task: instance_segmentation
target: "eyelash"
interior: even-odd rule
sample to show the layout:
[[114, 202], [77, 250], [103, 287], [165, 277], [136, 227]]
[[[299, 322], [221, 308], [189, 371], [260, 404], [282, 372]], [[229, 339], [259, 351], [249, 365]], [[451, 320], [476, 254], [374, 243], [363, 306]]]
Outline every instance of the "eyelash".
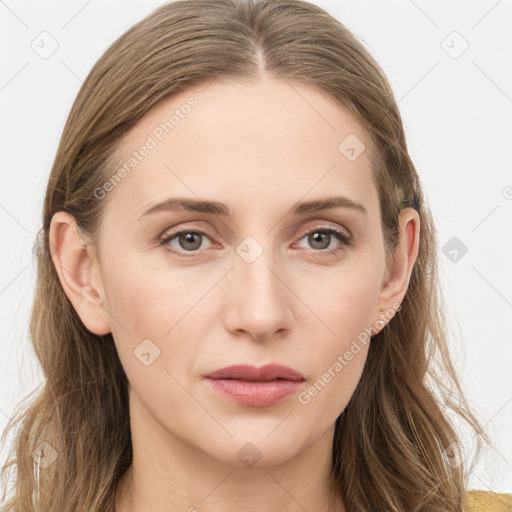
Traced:
[[[335, 255], [346, 247], [352, 245], [354, 241], [352, 236], [336, 228], [318, 226], [301, 233], [299, 240], [302, 240], [305, 236], [316, 232], [333, 234], [340, 240], [340, 244], [329, 250], [313, 249], [313, 257], [318, 257]], [[183, 257], [193, 257], [200, 253], [199, 251], [189, 251], [189, 254], [184, 253], [184, 251], [178, 251], [171, 249], [168, 243], [179, 235], [185, 233], [190, 233], [199, 234], [207, 237], [212, 238], [210, 234], [202, 230], [197, 229], [186, 229], [173, 232], [164, 233], [159, 240], [159, 244], [164, 247], [165, 250]]]

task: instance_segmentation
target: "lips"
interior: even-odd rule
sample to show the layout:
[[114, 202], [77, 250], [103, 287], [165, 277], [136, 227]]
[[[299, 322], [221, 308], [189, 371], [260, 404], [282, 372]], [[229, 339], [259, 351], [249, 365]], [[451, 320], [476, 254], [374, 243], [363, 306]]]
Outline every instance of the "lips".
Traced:
[[304, 377], [298, 372], [286, 366], [275, 364], [268, 364], [259, 368], [248, 365], [235, 365], [223, 368], [204, 376], [211, 379], [234, 379], [252, 382], [268, 382], [276, 380], [303, 381]]
[[305, 378], [298, 372], [288, 367], [275, 364], [270, 364], [259, 368], [247, 365], [240, 365], [230, 366], [213, 372], [205, 376], [205, 384], [213, 391], [243, 406], [254, 407], [269, 407], [273, 406], [297, 393], [304, 384]]

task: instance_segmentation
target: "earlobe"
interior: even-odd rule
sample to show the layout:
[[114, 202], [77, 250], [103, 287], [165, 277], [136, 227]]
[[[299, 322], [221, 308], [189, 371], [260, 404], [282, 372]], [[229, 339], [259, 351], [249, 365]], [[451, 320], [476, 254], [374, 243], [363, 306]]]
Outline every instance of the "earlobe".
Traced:
[[52, 259], [59, 277], [62, 288], [87, 329], [93, 333], [99, 335], [107, 334], [111, 331], [109, 314], [106, 309], [105, 298], [101, 281], [97, 267], [98, 263], [95, 254], [95, 248], [86, 242], [80, 233], [75, 218], [67, 212], [56, 212], [52, 218], [49, 235], [49, 242]]
[[382, 317], [392, 318], [391, 312], [397, 309], [397, 305], [402, 303], [408, 287], [413, 268], [417, 258], [419, 249], [420, 220], [418, 212], [410, 206], [401, 211], [399, 219], [400, 223], [400, 243], [394, 250], [392, 264], [387, 275], [387, 279], [382, 285], [379, 295], [377, 311], [372, 325], [372, 331], [373, 335], [377, 334], [384, 326], [387, 322], [382, 322]]

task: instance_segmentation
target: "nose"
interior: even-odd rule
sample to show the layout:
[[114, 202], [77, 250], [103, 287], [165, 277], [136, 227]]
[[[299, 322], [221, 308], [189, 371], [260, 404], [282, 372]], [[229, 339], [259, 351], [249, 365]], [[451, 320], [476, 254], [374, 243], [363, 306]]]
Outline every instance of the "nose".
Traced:
[[283, 336], [290, 331], [293, 322], [292, 303], [294, 296], [287, 285], [286, 273], [275, 263], [268, 251], [264, 251], [255, 261], [249, 263], [236, 254], [232, 270], [226, 275], [224, 311], [223, 315], [225, 327], [228, 331], [239, 336], [245, 334], [258, 341], [263, 341]]

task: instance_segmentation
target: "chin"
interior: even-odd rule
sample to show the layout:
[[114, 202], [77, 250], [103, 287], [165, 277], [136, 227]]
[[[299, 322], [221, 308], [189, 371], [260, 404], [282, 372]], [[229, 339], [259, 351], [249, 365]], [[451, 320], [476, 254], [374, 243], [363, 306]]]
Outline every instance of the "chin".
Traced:
[[233, 434], [234, 438], [226, 439], [221, 443], [212, 441], [212, 445], [216, 448], [213, 451], [210, 445], [205, 452], [215, 459], [232, 466], [252, 468], [253, 467], [269, 467], [284, 463], [296, 456], [304, 447], [292, 432], [281, 434], [272, 433], [268, 435], [276, 425], [274, 422], [273, 428], [266, 430], [264, 434], [260, 430], [257, 436], [253, 436], [246, 434], [238, 436]]

